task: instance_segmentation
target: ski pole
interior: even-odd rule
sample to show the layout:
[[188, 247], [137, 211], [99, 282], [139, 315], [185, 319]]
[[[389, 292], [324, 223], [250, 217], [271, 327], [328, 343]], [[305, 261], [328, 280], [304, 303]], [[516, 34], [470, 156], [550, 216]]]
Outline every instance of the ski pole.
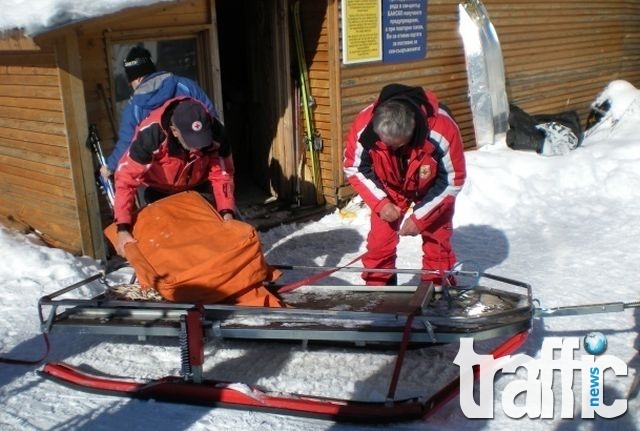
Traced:
[[89, 126], [89, 144], [92, 150], [93, 150], [98, 162], [101, 166], [106, 164], [106, 160], [103, 153], [97, 131], [97, 127], [94, 123]]
[[[106, 166], [107, 163], [102, 150], [99, 137], [97, 131], [97, 127], [94, 123], [89, 126], [89, 134], [87, 138], [87, 145], [92, 151], [99, 166]], [[98, 172], [96, 175], [96, 181], [100, 189], [105, 193], [110, 208], [113, 212], [115, 199], [115, 193], [113, 183], [111, 179], [106, 179]]]

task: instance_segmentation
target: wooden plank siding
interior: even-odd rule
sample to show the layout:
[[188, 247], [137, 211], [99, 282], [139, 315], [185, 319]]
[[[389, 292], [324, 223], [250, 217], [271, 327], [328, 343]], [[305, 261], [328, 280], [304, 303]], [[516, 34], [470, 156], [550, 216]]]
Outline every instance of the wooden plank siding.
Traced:
[[[322, 181], [322, 193], [325, 197], [328, 204], [335, 205], [335, 173], [336, 167], [333, 155], [337, 147], [341, 147], [340, 142], [335, 142], [335, 131], [336, 124], [331, 114], [333, 100], [331, 91], [329, 51], [327, 9], [328, 1], [311, 1], [307, 0], [300, 3], [300, 16], [302, 27], [304, 45], [312, 97], [315, 102], [314, 117], [316, 129], [323, 141], [323, 148], [319, 155], [320, 165], [320, 174]], [[308, 166], [310, 158], [306, 157]]]
[[34, 42], [32, 38], [26, 36], [24, 30], [20, 29], [13, 29], [11, 30], [0, 31], [0, 51], [25, 51], [30, 50], [35, 51], [39, 51], [40, 47]]
[[[592, 101], [611, 80], [622, 79], [640, 87], [640, 2], [616, 0], [605, 2], [590, 0], [573, 0], [524, 2], [509, 0], [485, 0], [484, 3], [500, 40], [504, 60], [507, 92], [509, 100], [531, 113], [552, 113], [572, 109], [578, 110], [584, 126]], [[375, 99], [381, 87], [390, 82], [400, 82], [410, 85], [420, 85], [431, 89], [450, 107], [461, 129], [466, 148], [475, 148], [475, 140], [468, 98], [468, 87], [463, 45], [458, 32], [458, 0], [429, 0], [427, 8], [427, 57], [422, 61], [389, 64], [373, 63], [340, 66], [341, 135], [345, 135], [355, 115], [361, 109]], [[336, 200], [342, 201], [350, 197], [352, 193], [342, 177]], [[338, 8], [340, 2], [335, 2], [334, 7]]]
[[86, 102], [84, 98], [81, 59], [79, 55], [77, 32], [69, 31], [55, 39], [57, 61], [60, 73], [60, 85], [63, 103], [69, 150], [69, 158], [71, 169], [74, 195], [77, 208], [77, 218], [80, 239], [81, 253], [98, 257], [105, 257], [104, 238], [102, 234], [103, 227], [100, 217], [98, 194], [95, 185], [94, 166], [92, 153], [86, 145], [88, 131]]
[[54, 46], [42, 46], [32, 51], [33, 45], [26, 43], [9, 44], [17, 49], [23, 48], [29, 51], [11, 52], [0, 52], [0, 217], [11, 224], [38, 231], [54, 244], [77, 251], [82, 249], [79, 231], [78, 211], [72, 176], [67, 135], [60, 82]]

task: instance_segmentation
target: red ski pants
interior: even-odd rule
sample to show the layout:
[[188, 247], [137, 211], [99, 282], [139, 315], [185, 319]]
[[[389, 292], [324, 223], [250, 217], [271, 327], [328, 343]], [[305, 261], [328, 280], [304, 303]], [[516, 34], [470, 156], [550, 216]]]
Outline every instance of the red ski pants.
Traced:
[[[421, 281], [432, 281], [436, 284], [442, 285], [443, 274], [454, 266], [456, 262], [456, 256], [452, 248], [451, 239], [453, 231], [452, 221], [453, 210], [444, 213], [422, 232], [422, 269], [437, 272], [429, 274], [422, 274]], [[362, 259], [364, 268], [377, 268], [396, 269], [397, 248], [399, 241], [398, 231], [403, 217], [394, 223], [390, 223], [383, 220], [376, 214], [372, 212], [371, 219], [371, 227], [367, 237], [367, 250]], [[393, 277], [394, 273], [370, 272], [363, 272], [362, 277], [368, 285], [386, 285]]]

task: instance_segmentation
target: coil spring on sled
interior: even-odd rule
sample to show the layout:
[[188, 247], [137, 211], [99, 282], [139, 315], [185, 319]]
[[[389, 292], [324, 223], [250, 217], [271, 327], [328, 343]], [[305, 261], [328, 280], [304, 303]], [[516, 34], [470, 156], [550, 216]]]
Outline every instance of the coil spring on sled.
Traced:
[[191, 364], [188, 340], [187, 319], [187, 315], [180, 315], [180, 328], [179, 339], [180, 353], [181, 369], [181, 373], [185, 380], [191, 380], [193, 373]]

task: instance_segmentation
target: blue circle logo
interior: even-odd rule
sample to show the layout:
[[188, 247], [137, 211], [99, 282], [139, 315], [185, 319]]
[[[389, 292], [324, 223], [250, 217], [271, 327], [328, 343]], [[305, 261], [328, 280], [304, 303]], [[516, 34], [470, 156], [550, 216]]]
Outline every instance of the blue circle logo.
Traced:
[[590, 354], [595, 355], [599, 355], [605, 352], [607, 345], [607, 341], [606, 337], [603, 333], [594, 331], [589, 333], [585, 336], [583, 341], [584, 349]]

